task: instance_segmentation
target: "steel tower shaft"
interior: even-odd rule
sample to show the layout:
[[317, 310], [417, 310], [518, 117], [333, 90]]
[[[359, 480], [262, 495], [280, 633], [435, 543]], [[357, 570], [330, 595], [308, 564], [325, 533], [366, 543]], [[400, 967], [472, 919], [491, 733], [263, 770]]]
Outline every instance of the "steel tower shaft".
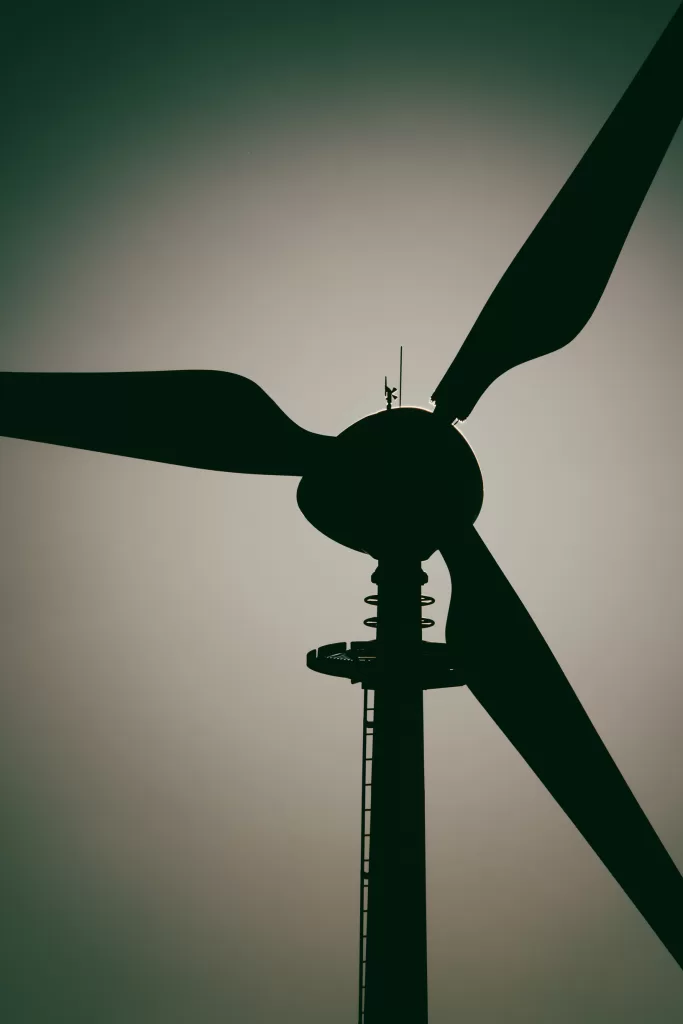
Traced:
[[378, 587], [377, 646], [383, 669], [375, 691], [372, 760], [372, 782], [365, 988], [363, 1024], [428, 1024], [427, 973], [424, 758], [423, 701], [422, 683], [416, 671], [421, 641], [421, 585], [427, 578], [418, 560], [398, 559], [380, 563], [372, 578]]

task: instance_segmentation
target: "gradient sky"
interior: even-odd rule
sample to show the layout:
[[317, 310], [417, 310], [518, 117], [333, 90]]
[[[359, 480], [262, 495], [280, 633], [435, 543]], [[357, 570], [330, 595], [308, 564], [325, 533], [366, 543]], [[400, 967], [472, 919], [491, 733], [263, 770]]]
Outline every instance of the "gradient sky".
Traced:
[[[303, 426], [332, 434], [381, 405], [384, 374], [395, 383], [399, 344], [405, 349], [404, 400], [423, 406], [507, 265], [607, 116], [673, 11], [671, 0], [518, 2], [458, 3], [308, 4], [190, 5], [22, 6], [5, 23], [1, 369], [62, 371], [215, 368], [247, 374]], [[10, 1024], [217, 1024], [226, 1021], [349, 1024], [356, 1012], [362, 694], [355, 687], [306, 671], [305, 652], [322, 643], [361, 637], [373, 562], [318, 535], [296, 509], [296, 480], [216, 474], [5, 439], [0, 442], [1, 591], [4, 945], [10, 958], [0, 1005]], [[487, 497], [477, 526], [537, 622], [674, 860], [683, 868], [683, 560], [682, 307], [683, 134], [679, 133], [651, 189], [599, 308], [571, 347], [512, 371], [491, 387], [463, 428], [481, 462]], [[466, 689], [425, 697], [430, 988], [430, 1022], [481, 1024], [679, 1024], [683, 1014], [683, 974], [582, 839]], [[437, 555], [425, 564], [441, 636], [450, 592], [443, 563]]]

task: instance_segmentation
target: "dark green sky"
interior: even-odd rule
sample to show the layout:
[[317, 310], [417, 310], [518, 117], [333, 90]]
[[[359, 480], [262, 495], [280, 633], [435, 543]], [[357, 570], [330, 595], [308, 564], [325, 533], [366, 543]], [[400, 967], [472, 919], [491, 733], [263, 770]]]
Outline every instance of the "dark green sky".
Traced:
[[4, 195], [24, 224], [30, 208], [38, 212], [67, 193], [93, 188], [92, 173], [134, 159], [182, 122], [202, 121], [221, 112], [246, 121], [287, 88], [324, 101], [326, 92], [355, 93], [373, 83], [403, 86], [437, 80], [444, 90], [492, 101], [499, 95], [527, 96], [531, 102], [586, 104], [614, 100], [669, 16], [673, 5], [662, 0], [606, 2], [452, 4], [430, 1], [421, 3], [346, 3], [335, 10], [329, 3], [170, 4], [60, 5], [23, 3], [3, 19]]
[[[3, 18], [2, 370], [115, 370], [208, 366], [247, 374], [305, 426], [334, 433], [380, 404], [382, 380], [405, 345], [407, 401], [424, 404], [501, 273], [606, 117], [674, 9], [671, 1], [507, 3], [157, 5], [22, 5]], [[10, 1024], [348, 1023], [355, 1015], [360, 725], [359, 694], [305, 672], [305, 650], [330, 640], [359, 637], [372, 563], [316, 535], [295, 509], [294, 482], [208, 474], [6, 440], [0, 446], [3, 559], [2, 611], [5, 938], [13, 967], [0, 999]], [[682, 866], [683, 696], [680, 392], [683, 140], [679, 134], [659, 174], [592, 323], [568, 349], [509, 374], [488, 392], [465, 429], [481, 461], [487, 493], [479, 529], [529, 608], [676, 861]], [[476, 1024], [679, 1024], [683, 1012], [682, 974], [518, 757], [462, 691], [426, 698], [431, 1021]], [[437, 557], [427, 565], [441, 629], [450, 592]]]

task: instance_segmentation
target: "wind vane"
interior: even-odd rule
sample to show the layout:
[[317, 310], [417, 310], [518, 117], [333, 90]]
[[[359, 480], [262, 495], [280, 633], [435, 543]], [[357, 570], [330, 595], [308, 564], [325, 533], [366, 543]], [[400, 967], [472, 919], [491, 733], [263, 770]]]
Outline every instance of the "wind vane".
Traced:
[[[391, 411], [393, 403], [396, 398], [397, 389], [388, 387], [387, 378], [385, 375], [384, 382], [384, 392], [387, 405], [386, 407], [387, 411]], [[403, 366], [403, 346], [400, 347], [399, 368], [399, 378], [398, 401], [399, 409], [402, 405], [402, 388]]]
[[387, 411], [391, 411], [392, 407], [392, 404], [396, 397], [397, 389], [388, 387], [387, 378], [385, 375], [384, 389], [387, 406]]

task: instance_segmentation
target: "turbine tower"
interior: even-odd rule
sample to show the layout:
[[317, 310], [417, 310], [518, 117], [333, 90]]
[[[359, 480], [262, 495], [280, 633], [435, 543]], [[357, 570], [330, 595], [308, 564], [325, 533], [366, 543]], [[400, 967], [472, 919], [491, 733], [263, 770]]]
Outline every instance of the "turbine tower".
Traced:
[[[377, 628], [376, 640], [328, 644], [308, 653], [307, 664], [314, 670], [359, 682], [365, 692], [364, 717], [359, 1024], [426, 1024], [428, 1019], [426, 926], [423, 689], [466, 684], [587, 840], [680, 966], [683, 962], [683, 879], [634, 797], [536, 626], [473, 526], [484, 499], [479, 465], [456, 422], [464, 421], [488, 386], [506, 370], [568, 344], [586, 326], [602, 295], [638, 211], [683, 115], [683, 9], [681, 5], [597, 136], [502, 277], [434, 393], [434, 410], [393, 406], [394, 391], [387, 386], [387, 409], [364, 418], [332, 438], [300, 428], [254, 383], [234, 374], [202, 370], [126, 373], [0, 373], [0, 435], [213, 470], [301, 476], [297, 503], [311, 524], [338, 543], [368, 554], [379, 563], [372, 575], [378, 592], [367, 599], [378, 611], [365, 622]], [[440, 550], [454, 584], [443, 645], [422, 640], [425, 574], [420, 563]]]

